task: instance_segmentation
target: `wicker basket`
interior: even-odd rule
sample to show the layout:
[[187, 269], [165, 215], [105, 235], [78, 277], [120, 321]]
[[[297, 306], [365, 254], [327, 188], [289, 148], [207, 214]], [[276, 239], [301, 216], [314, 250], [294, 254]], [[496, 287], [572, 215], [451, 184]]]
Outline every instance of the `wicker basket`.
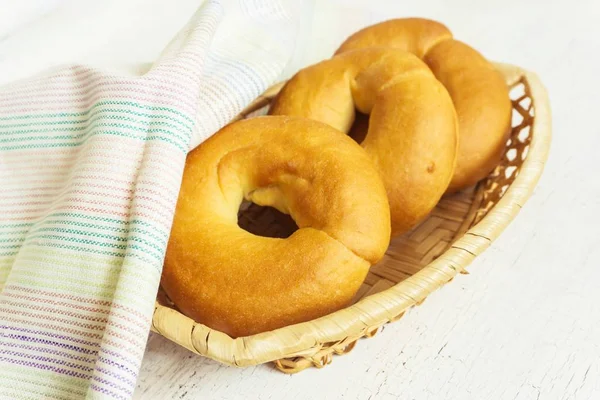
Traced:
[[[233, 339], [221, 332], [213, 330], [179, 313], [163, 294], [159, 293], [153, 318], [152, 330], [196, 353], [230, 365], [245, 366], [274, 361], [277, 368], [287, 373], [294, 373], [311, 366], [320, 368], [331, 362], [333, 354], [343, 354], [349, 352], [361, 337], [372, 337], [382, 325], [397, 320], [411, 307], [419, 304], [432, 292], [451, 280], [489, 246], [517, 214], [532, 192], [542, 172], [551, 140], [551, 119], [547, 95], [536, 75], [513, 66], [496, 64], [510, 86], [513, 109], [513, 127], [504, 158], [490, 176], [471, 189], [443, 199], [429, 217], [412, 231], [393, 240], [384, 258], [373, 267], [356, 297], [354, 304], [342, 310], [315, 320], [247, 337]], [[290, 224], [282, 216], [263, 208], [250, 206], [241, 213], [240, 222], [246, 229], [266, 235], [285, 237]], [[282, 85], [277, 85], [269, 90], [246, 109], [239, 117], [244, 118], [258, 113], [266, 107]]]

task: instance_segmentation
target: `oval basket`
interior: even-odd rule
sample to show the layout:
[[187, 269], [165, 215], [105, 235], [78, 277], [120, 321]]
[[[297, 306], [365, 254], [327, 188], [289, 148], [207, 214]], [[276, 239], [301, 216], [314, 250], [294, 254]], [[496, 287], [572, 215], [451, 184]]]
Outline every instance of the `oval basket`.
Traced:
[[[532, 192], [541, 174], [548, 154], [551, 138], [551, 119], [547, 94], [535, 74], [510, 65], [496, 64], [510, 86], [513, 109], [512, 131], [504, 157], [495, 170], [475, 187], [442, 199], [430, 216], [410, 232], [393, 240], [384, 258], [372, 267], [352, 306], [318, 319], [251, 336], [233, 339], [225, 334], [198, 323], [178, 312], [163, 294], [159, 292], [152, 323], [152, 330], [196, 353], [229, 365], [246, 366], [274, 361], [277, 368], [286, 373], [295, 373], [310, 366], [323, 367], [332, 361], [332, 355], [348, 353], [361, 337], [372, 337], [382, 325], [397, 320], [410, 308], [421, 303], [429, 294], [451, 280], [491, 244], [517, 214]], [[278, 230], [287, 229], [278, 216], [264, 208], [250, 206], [240, 214], [240, 225], [251, 231], [256, 227], [263, 234], [286, 235]], [[271, 88], [241, 113], [238, 119], [261, 113], [281, 88], [280, 84]]]

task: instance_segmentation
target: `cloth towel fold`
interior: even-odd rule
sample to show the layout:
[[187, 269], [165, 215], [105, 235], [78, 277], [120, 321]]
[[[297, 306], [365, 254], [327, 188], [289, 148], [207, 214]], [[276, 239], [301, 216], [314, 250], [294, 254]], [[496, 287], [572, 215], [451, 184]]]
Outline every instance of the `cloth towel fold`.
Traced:
[[148, 72], [141, 76], [124, 76], [82, 65], [65, 66], [25, 80], [0, 87], [0, 398], [17, 399], [132, 398], [145, 346], [186, 154], [227, 122], [278, 78], [293, 53], [298, 23], [291, 0], [216, 0], [206, 2]]

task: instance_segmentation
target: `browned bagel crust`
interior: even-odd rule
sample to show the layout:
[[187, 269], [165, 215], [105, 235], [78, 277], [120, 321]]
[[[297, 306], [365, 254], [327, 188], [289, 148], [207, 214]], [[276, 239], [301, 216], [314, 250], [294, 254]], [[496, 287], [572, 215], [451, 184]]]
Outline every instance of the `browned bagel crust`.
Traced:
[[[261, 117], [231, 123], [190, 153], [187, 159], [164, 266], [162, 285], [168, 295], [183, 313], [199, 322], [235, 337], [249, 335], [320, 317], [347, 305], [363, 281], [370, 266], [382, 257], [389, 243], [390, 231], [389, 209], [385, 190], [377, 172], [365, 152], [346, 135], [322, 123], [296, 117]], [[243, 198], [260, 205], [272, 206], [292, 216], [299, 229], [286, 239], [256, 236], [240, 228], [237, 223], [237, 213]]]
[[453, 173], [458, 145], [456, 116], [452, 102], [446, 90], [424, 63], [411, 53], [391, 48], [370, 48], [345, 53], [299, 71], [283, 88], [271, 106], [269, 113], [273, 115], [288, 115], [301, 116], [324, 122], [344, 132], [348, 132], [355, 118], [355, 107], [362, 113], [370, 114], [368, 133], [361, 144], [372, 159], [380, 172], [386, 188], [390, 205], [393, 236], [402, 233], [415, 225], [433, 209], [447, 188]]
[[409, 51], [425, 61], [434, 74], [444, 85], [452, 98], [458, 118], [459, 130], [459, 146], [457, 162], [453, 177], [448, 189], [448, 193], [454, 192], [474, 184], [489, 174], [498, 163], [504, 152], [510, 129], [511, 117], [511, 106], [507, 86], [501, 74], [479, 53], [468, 45], [453, 39], [452, 34], [444, 25], [435, 21], [419, 18], [406, 18], [390, 20], [367, 27], [350, 36], [335, 53], [338, 54], [353, 50], [377, 46], [391, 47]]

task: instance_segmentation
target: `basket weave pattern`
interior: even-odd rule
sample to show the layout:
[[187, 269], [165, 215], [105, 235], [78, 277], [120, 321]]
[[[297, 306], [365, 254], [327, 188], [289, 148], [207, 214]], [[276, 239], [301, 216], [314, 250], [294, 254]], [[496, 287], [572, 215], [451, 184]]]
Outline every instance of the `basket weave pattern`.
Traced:
[[[224, 334], [197, 323], [179, 313], [163, 294], [159, 293], [153, 320], [153, 330], [196, 353], [233, 365], [242, 366], [274, 361], [277, 368], [287, 373], [294, 373], [311, 366], [320, 368], [330, 363], [333, 355], [348, 353], [356, 344], [359, 338], [374, 336], [383, 324], [399, 319], [410, 307], [420, 304], [430, 293], [449, 281], [460, 272], [495, 239], [516, 215], [531, 193], [542, 171], [550, 145], [550, 115], [546, 94], [535, 75], [513, 66], [497, 64], [511, 89], [511, 97], [513, 108], [513, 126], [504, 157], [492, 173], [475, 187], [442, 199], [431, 215], [411, 231], [393, 240], [382, 260], [372, 267], [364, 283], [359, 290], [352, 306], [316, 320], [248, 337], [233, 339]], [[286, 237], [296, 228], [291, 219], [270, 209], [247, 204], [240, 208], [239, 224], [248, 231], [266, 236]], [[281, 83], [270, 89], [240, 114], [241, 119], [261, 113], [282, 87]]]

